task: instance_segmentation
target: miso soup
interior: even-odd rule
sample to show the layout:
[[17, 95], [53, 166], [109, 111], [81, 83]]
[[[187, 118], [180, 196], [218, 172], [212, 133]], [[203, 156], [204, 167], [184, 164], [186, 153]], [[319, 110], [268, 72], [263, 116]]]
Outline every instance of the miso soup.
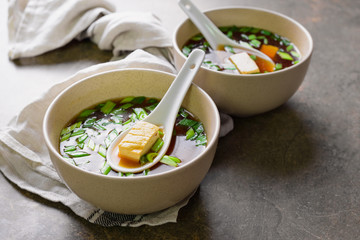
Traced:
[[[218, 28], [231, 39], [234, 40], [242, 45], [259, 50], [269, 56], [274, 61], [275, 65], [271, 70], [264, 64], [264, 60], [252, 55], [249, 56], [255, 61], [261, 73], [271, 72], [286, 68], [298, 63], [301, 57], [297, 47], [288, 39], [275, 33], [263, 29], [252, 27], [225, 26]], [[183, 54], [187, 56], [195, 49], [200, 49], [204, 50], [206, 54], [204, 59], [203, 66], [216, 71], [220, 71], [235, 74], [240, 74], [236, 67], [229, 59], [230, 56], [241, 51], [241, 50], [228, 46], [223, 46], [223, 49], [212, 49], [207, 41], [202, 34], [197, 34], [187, 41], [182, 48]]]
[[170, 147], [161, 161], [153, 167], [141, 173], [125, 173], [113, 171], [107, 163], [106, 158], [107, 149], [112, 141], [123, 131], [129, 128], [138, 121], [143, 119], [154, 110], [160, 100], [157, 99], [140, 96], [141, 97], [127, 97], [122, 99], [110, 100], [84, 110], [71, 120], [68, 125], [64, 127], [60, 134], [60, 154], [70, 162], [76, 166], [89, 171], [105, 175], [120, 176], [124, 177], [129, 176], [140, 176], [159, 173], [181, 166], [190, 161], [205, 149], [207, 142], [206, 134], [203, 124], [191, 113], [184, 108], [180, 108], [176, 121]]

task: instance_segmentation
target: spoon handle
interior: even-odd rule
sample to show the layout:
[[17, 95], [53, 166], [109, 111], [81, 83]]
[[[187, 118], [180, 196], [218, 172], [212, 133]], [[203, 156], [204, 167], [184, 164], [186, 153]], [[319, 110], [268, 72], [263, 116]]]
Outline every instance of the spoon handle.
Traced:
[[188, 59], [183, 66], [177, 76], [164, 96], [152, 113], [146, 118], [146, 121], [156, 123], [164, 123], [168, 122], [172, 126], [163, 126], [166, 127], [172, 128], [178, 112], [184, 98], [191, 84], [194, 77], [202, 63], [205, 55], [204, 51], [197, 49], [190, 54]]
[[222, 47], [226, 45], [234, 46], [239, 49], [243, 50], [250, 54], [252, 54], [266, 60], [275, 66], [275, 65], [272, 59], [263, 53], [253, 48], [248, 47], [240, 44], [234, 41], [229, 38], [223, 33], [220, 30], [208, 17], [204, 14], [189, 0], [179, 0], [178, 4], [182, 9], [186, 13], [190, 19], [203, 35], [213, 50], [217, 50]]
[[216, 50], [217, 49], [219, 44], [224, 44], [224, 45], [229, 42], [228, 39], [224, 39], [224, 37], [226, 37], [212, 21], [208, 18], [189, 0], [179, 0], [178, 4], [182, 9], [188, 16], [194, 24], [200, 31], [204, 36], [210, 45], [212, 49]]

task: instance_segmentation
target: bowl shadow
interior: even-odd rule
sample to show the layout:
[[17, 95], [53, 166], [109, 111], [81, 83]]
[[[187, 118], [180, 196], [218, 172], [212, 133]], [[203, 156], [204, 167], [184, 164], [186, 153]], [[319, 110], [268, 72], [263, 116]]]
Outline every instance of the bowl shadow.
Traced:
[[220, 139], [217, 151], [212, 168], [221, 168], [226, 165], [236, 169], [240, 172], [251, 174], [271, 175], [273, 177], [277, 177], [290, 176], [299, 173], [309, 167], [314, 161], [315, 146], [312, 142], [312, 132], [307, 126], [306, 119], [302, 117], [302, 113], [296, 111], [291, 103], [287, 103], [270, 112], [255, 116], [246, 118], [238, 118], [234, 117], [234, 130], [224, 137]]

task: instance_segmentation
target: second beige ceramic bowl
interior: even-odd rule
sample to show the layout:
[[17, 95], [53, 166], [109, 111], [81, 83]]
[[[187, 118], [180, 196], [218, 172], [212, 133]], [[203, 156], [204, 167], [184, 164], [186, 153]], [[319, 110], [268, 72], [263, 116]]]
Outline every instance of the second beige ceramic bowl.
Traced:
[[[235, 75], [215, 71], [202, 67], [196, 77], [194, 82], [207, 92], [213, 99], [217, 105], [220, 111], [239, 116], [249, 116], [265, 112], [273, 109], [285, 103], [297, 90], [303, 81], [309, 65], [311, 56], [313, 49], [313, 42], [310, 34], [303, 26], [294, 20], [282, 14], [262, 9], [254, 8], [224, 8], [205, 12], [208, 17], [218, 26], [248, 26], [260, 28], [271, 31], [289, 39], [298, 47], [302, 56], [301, 61], [297, 64], [291, 67], [271, 73], [250, 75]], [[181, 50], [186, 41], [199, 32], [199, 31], [191, 21], [188, 19], [179, 25], [174, 34], [173, 39], [175, 63], [177, 69], [180, 69], [186, 59]]]
[[183, 102], [183, 106], [198, 117], [203, 123], [206, 131], [208, 143], [205, 151], [182, 166], [163, 173], [145, 176], [133, 177], [123, 177], [102, 175], [84, 170], [71, 164], [62, 157], [59, 152], [59, 135], [62, 128], [75, 116], [86, 108], [110, 99], [117, 99], [129, 96], [143, 96], [161, 98], [169, 87], [175, 76], [163, 72], [140, 69], [131, 69], [107, 72], [89, 77], [74, 84], [60, 94], [50, 105], [44, 118], [43, 132], [49, 151], [51, 159], [58, 173], [70, 189], [82, 199], [104, 210], [120, 213], [130, 214], [149, 213], [169, 207], [184, 199], [197, 188], [209, 169], [213, 160], [217, 145], [220, 126], [219, 114], [214, 102], [205, 92], [195, 85], [191, 86]]

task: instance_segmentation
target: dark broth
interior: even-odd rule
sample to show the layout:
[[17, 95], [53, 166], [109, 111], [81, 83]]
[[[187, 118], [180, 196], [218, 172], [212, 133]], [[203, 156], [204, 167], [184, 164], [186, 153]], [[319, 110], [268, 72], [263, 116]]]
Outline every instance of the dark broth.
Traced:
[[[246, 45], [259, 50], [262, 50], [262, 45], [273, 46], [278, 48], [277, 54], [273, 57], [271, 57], [275, 64], [275, 68], [270, 70], [261, 63], [261, 59], [251, 56], [255, 61], [259, 68], [261, 73], [263, 73], [280, 70], [291, 66], [297, 63], [300, 59], [300, 54], [295, 45], [286, 38], [266, 30], [252, 27], [227, 26], [218, 28], [231, 39], [241, 44]], [[222, 51], [217, 51], [211, 48], [209, 44], [202, 34], [197, 34], [187, 41], [182, 48], [182, 51], [187, 57], [193, 49], [202, 49], [206, 53], [203, 65], [213, 70], [236, 74], [240, 74], [228, 58], [230, 56], [235, 53], [239, 52], [239, 50], [226, 45]]]
[[[159, 101], [157, 99], [142, 97], [130, 97], [112, 101], [108, 101], [97, 105], [83, 111], [77, 116], [62, 130], [60, 138], [60, 154], [71, 163], [86, 170], [97, 173], [115, 176], [136, 176], [154, 174], [170, 170], [175, 167], [160, 162], [148, 171], [141, 173], [134, 174], [130, 173], [119, 173], [110, 169], [106, 162], [106, 149], [119, 133], [145, 117], [155, 108]], [[190, 112], [183, 108], [181, 108], [177, 117], [171, 143], [166, 155], [176, 157], [182, 161], [176, 165], [180, 166], [189, 161], [204, 151], [206, 144], [206, 135], [202, 123], [195, 118]], [[190, 136], [193, 129], [195, 134]]]

